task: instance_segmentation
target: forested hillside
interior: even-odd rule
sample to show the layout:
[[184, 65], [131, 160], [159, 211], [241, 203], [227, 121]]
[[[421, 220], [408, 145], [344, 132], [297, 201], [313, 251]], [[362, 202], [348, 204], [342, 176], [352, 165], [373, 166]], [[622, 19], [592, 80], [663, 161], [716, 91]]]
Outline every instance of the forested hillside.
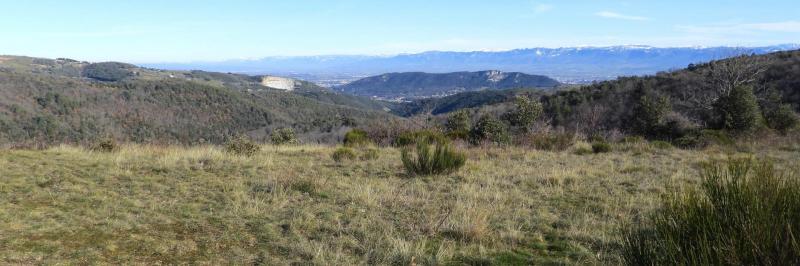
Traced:
[[393, 99], [416, 98], [425, 98], [437, 96], [446, 96], [461, 92], [485, 90], [499, 90], [525, 88], [553, 88], [561, 84], [557, 81], [545, 76], [527, 74], [516, 72], [491, 71], [441, 73], [425, 73], [419, 72], [391, 73], [360, 79], [335, 89], [355, 95]]
[[167, 143], [221, 143], [235, 135], [246, 134], [256, 139], [264, 139], [275, 128], [290, 127], [310, 141], [335, 141], [339, 129], [392, 119], [391, 115], [386, 114], [381, 104], [353, 96], [343, 95], [307, 84], [296, 91], [280, 91], [257, 85], [257, 77], [196, 71], [190, 72], [172, 72], [139, 68], [132, 65], [117, 63], [92, 64], [65, 59], [54, 60], [14, 57], [5, 57], [0, 63], [0, 143], [6, 145], [90, 142], [100, 138], [113, 138], [125, 141]]
[[744, 56], [696, 65], [689, 65], [686, 69], [672, 72], [662, 72], [653, 76], [620, 78], [616, 80], [597, 83], [575, 90], [559, 92], [542, 98], [546, 113], [552, 120], [553, 125], [586, 130], [611, 130], [636, 131], [636, 119], [648, 115], [645, 109], [658, 102], [663, 102], [661, 113], [653, 122], [679, 130], [683, 127], [723, 128], [718, 106], [720, 98], [730, 95], [738, 87], [752, 92], [756, 98], [760, 109], [767, 113], [783, 105], [797, 111], [800, 106], [800, 51], [789, 51], [762, 55]]
[[[689, 65], [686, 69], [669, 72], [661, 72], [653, 76], [627, 77], [553, 92], [520, 90], [504, 92], [487, 91], [464, 93], [438, 99], [415, 101], [395, 110], [399, 115], [439, 115], [443, 120], [454, 115], [445, 114], [464, 108], [471, 109], [469, 121], [473, 125], [478, 125], [487, 115], [497, 120], [496, 127], [512, 129], [521, 135], [516, 135], [518, 141], [524, 141], [527, 137], [523, 134], [538, 130], [568, 132], [599, 139], [618, 139], [629, 134], [670, 141], [680, 145], [693, 146], [703, 142], [711, 135], [718, 139], [725, 135], [741, 135], [768, 128], [784, 133], [798, 124], [797, 112], [800, 107], [800, 50], [761, 55], [742, 56], [695, 65]], [[530, 113], [535, 119], [523, 125], [516, 124], [513, 120], [520, 99], [530, 99], [538, 111]]]

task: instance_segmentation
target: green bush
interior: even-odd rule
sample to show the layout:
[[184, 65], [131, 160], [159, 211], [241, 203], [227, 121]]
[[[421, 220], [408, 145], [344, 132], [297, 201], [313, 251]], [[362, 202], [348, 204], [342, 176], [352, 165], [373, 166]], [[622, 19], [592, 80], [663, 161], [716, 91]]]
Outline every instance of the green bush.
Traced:
[[800, 119], [791, 106], [786, 104], [783, 104], [773, 110], [769, 112], [765, 112], [765, 119], [769, 127], [778, 131], [784, 134], [796, 127], [800, 121]]
[[478, 122], [470, 131], [470, 142], [475, 145], [480, 144], [485, 141], [489, 141], [498, 144], [504, 144], [510, 142], [510, 137], [507, 131], [506, 125], [499, 120], [491, 116], [485, 115]]
[[416, 156], [412, 155], [411, 149], [407, 147], [402, 150], [401, 155], [402, 162], [409, 175], [425, 175], [448, 174], [456, 171], [462, 167], [466, 161], [466, 155], [453, 149], [450, 144], [444, 143], [436, 143], [432, 145], [427, 142], [418, 142], [416, 148]]
[[732, 145], [736, 142], [725, 132], [720, 130], [697, 130], [690, 132], [674, 141], [677, 146], [684, 148], [703, 148], [713, 144], [720, 145]]
[[119, 149], [119, 145], [117, 143], [114, 139], [109, 137], [110, 138], [104, 138], [97, 141], [93, 144], [90, 146], [91, 150], [99, 152], [114, 152], [118, 150]]
[[658, 149], [663, 149], [661, 150], [669, 149], [673, 148], [672, 144], [668, 142], [664, 141], [652, 141], [650, 144], [654, 147]]
[[530, 126], [540, 117], [543, 112], [543, 107], [541, 103], [537, 100], [533, 100], [522, 96], [516, 98], [514, 110], [506, 114], [506, 118], [512, 126], [527, 131]]
[[658, 97], [647, 95], [643, 95], [634, 107], [632, 111], [630, 121], [631, 129], [636, 133], [652, 137], [661, 136], [665, 134], [665, 119], [667, 115], [671, 110], [671, 105], [669, 99], [665, 97]]
[[470, 117], [467, 111], [462, 109], [451, 114], [447, 119], [445, 125], [445, 129], [447, 134], [455, 133], [455, 134], [460, 136], [465, 132], [469, 132], [470, 128]]
[[660, 208], [653, 212], [642, 221], [626, 227], [623, 257], [629, 265], [800, 265], [800, 242], [797, 235], [800, 230], [800, 183], [797, 176], [777, 171], [770, 162], [750, 159], [732, 159], [725, 165], [718, 163], [706, 164], [701, 174], [702, 182], [699, 189], [676, 193], [665, 198]]
[[344, 145], [348, 147], [355, 147], [364, 146], [368, 145], [372, 143], [368, 136], [367, 132], [363, 130], [359, 129], [353, 129], [345, 134], [344, 141]]
[[355, 160], [358, 157], [356, 153], [353, 149], [346, 147], [341, 147], [337, 149], [336, 149], [331, 156], [334, 161], [338, 163], [338, 162], [349, 161]]
[[378, 159], [380, 155], [379, 150], [375, 148], [366, 148], [368, 149], [364, 149], [359, 157], [361, 161], [369, 161]]
[[273, 131], [271, 135], [271, 142], [275, 145], [294, 144], [298, 143], [294, 130], [291, 128], [281, 128]]
[[609, 143], [605, 142], [596, 142], [592, 144], [592, 151], [595, 153], [607, 153], [611, 151], [612, 149], [611, 145]]
[[421, 142], [434, 143], [447, 143], [449, 142], [448, 138], [441, 133], [436, 131], [428, 130], [418, 130], [414, 131], [408, 131], [400, 133], [394, 140], [394, 145], [400, 147], [411, 145], [414, 145]]
[[536, 134], [531, 136], [530, 139], [531, 143], [535, 149], [541, 150], [554, 151], [563, 151], [567, 149], [573, 145], [575, 141], [575, 135], [572, 133], [554, 133], [550, 134]]
[[255, 143], [248, 138], [244, 136], [240, 136], [231, 140], [227, 142], [224, 150], [229, 153], [244, 156], [252, 156], [260, 151], [260, 146]]
[[758, 125], [760, 121], [761, 113], [752, 88], [747, 86], [737, 86], [728, 95], [724, 95], [718, 99], [714, 106], [716, 112], [718, 117], [718, 123], [720, 128], [732, 131], [738, 133], [744, 133], [754, 130]]

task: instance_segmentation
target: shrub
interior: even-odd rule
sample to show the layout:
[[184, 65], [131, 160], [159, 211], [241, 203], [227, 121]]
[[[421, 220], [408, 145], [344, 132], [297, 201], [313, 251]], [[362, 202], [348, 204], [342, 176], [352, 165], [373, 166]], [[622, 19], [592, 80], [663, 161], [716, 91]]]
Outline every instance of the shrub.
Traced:
[[648, 136], [659, 136], [664, 134], [666, 116], [671, 109], [671, 105], [669, 99], [665, 97], [656, 97], [647, 95], [643, 95], [634, 107], [632, 113], [630, 124], [634, 132]]
[[540, 117], [543, 112], [543, 107], [541, 103], [537, 100], [533, 100], [526, 97], [520, 96], [516, 98], [516, 104], [514, 110], [506, 114], [506, 118], [512, 126], [522, 129], [523, 131], [527, 131], [530, 126]]
[[665, 149], [669, 149], [673, 148], [672, 144], [668, 142], [664, 141], [652, 141], [650, 144], [655, 148], [664, 150]]
[[720, 145], [730, 145], [734, 144], [734, 140], [726, 133], [724, 131], [716, 130], [696, 130], [688, 133], [686, 135], [675, 140], [675, 144], [680, 147], [687, 148], [703, 148], [713, 144]]
[[255, 143], [248, 138], [244, 136], [240, 136], [229, 141], [226, 145], [224, 150], [229, 153], [244, 156], [252, 156], [260, 151], [260, 146]]
[[355, 160], [358, 157], [356, 153], [353, 149], [346, 147], [340, 147], [333, 152], [332, 157], [333, 160], [338, 163], [339, 162]]
[[728, 95], [724, 95], [718, 99], [714, 106], [716, 112], [718, 117], [718, 126], [722, 129], [730, 130], [737, 133], [742, 133], [752, 131], [758, 124], [761, 116], [756, 98], [751, 87], [743, 86], [737, 86]]
[[298, 143], [294, 130], [291, 128], [281, 128], [273, 131], [271, 135], [271, 142], [275, 145], [294, 144]]
[[606, 153], [611, 151], [612, 149], [611, 145], [609, 143], [605, 142], [596, 142], [592, 144], [592, 151], [595, 153]]
[[344, 145], [348, 147], [352, 147], [365, 146], [371, 144], [371, 142], [369, 138], [366, 131], [359, 129], [353, 129], [345, 134], [344, 141]]
[[467, 111], [462, 109], [451, 114], [447, 119], [445, 125], [446, 134], [450, 136], [462, 138], [466, 139], [468, 135], [470, 128], [470, 117]]
[[475, 145], [477, 145], [484, 141], [490, 141], [497, 144], [509, 143], [510, 139], [506, 127], [501, 121], [485, 114], [472, 129], [470, 132], [470, 142]]
[[434, 143], [447, 143], [450, 141], [441, 133], [436, 131], [428, 130], [418, 130], [414, 131], [405, 131], [398, 135], [394, 141], [394, 145], [400, 147], [417, 144], [421, 142]]
[[789, 131], [797, 126], [800, 121], [797, 114], [793, 110], [791, 106], [786, 104], [783, 104], [773, 110], [765, 113], [765, 119], [769, 127], [773, 129], [777, 130], [783, 134], [785, 134]]
[[629, 265], [800, 265], [800, 244], [796, 235], [800, 230], [800, 183], [795, 175], [778, 172], [770, 162], [750, 159], [732, 159], [725, 165], [718, 163], [705, 164], [701, 173], [701, 184], [699, 189], [676, 193], [664, 199], [659, 209], [653, 212], [641, 222], [625, 227], [625, 239], [622, 256]]
[[[436, 143], [432, 145], [427, 142], [418, 142], [416, 148], [416, 156], [412, 155], [409, 148], [404, 148], [401, 153], [401, 159], [403, 164], [409, 175], [427, 175], [446, 174], [454, 172], [461, 168], [466, 163], [466, 155], [453, 149], [450, 144], [444, 143]], [[431, 146], [436, 146], [432, 150]]]
[[573, 145], [575, 141], [575, 137], [574, 133], [553, 133], [551, 134], [535, 134], [530, 137], [531, 143], [535, 149], [541, 150], [556, 151], [563, 151], [567, 149]]
[[379, 155], [379, 150], [375, 148], [368, 148], [364, 150], [363, 151], [359, 157], [362, 161], [366, 161], [375, 160], [379, 158], [380, 154]]
[[118, 150], [119, 146], [116, 141], [112, 138], [108, 137], [109, 138], [104, 138], [97, 141], [91, 146], [91, 150], [99, 152], [113, 152]]

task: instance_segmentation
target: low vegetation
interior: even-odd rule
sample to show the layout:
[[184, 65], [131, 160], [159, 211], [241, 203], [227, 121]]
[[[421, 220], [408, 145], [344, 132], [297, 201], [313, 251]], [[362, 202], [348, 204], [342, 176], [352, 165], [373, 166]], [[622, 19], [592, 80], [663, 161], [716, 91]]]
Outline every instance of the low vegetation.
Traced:
[[[290, 264], [343, 265], [366, 264], [495, 264], [499, 265], [562, 264], [622, 264], [629, 253], [624, 227], [661, 212], [660, 197], [676, 190], [706, 189], [697, 166], [707, 162], [747, 156], [771, 158], [777, 171], [800, 172], [796, 163], [800, 150], [796, 138], [784, 137], [762, 143], [741, 142], [738, 147], [714, 146], [696, 150], [648, 148], [648, 142], [612, 143], [612, 152], [599, 155], [577, 155], [570, 149], [562, 152], [538, 151], [512, 146], [459, 149], [468, 159], [457, 172], [429, 177], [408, 177], [400, 148], [375, 147], [380, 156], [368, 161], [359, 161], [360, 151], [343, 163], [335, 163], [332, 155], [337, 147], [304, 145], [258, 146], [259, 151], [247, 157], [227, 152], [228, 147], [202, 146], [183, 147], [121, 144], [113, 154], [60, 145], [42, 150], [0, 150], [0, 194], [0, 239], [3, 264], [62, 264], [81, 263], [124, 264], [130, 262], [149, 264]], [[773, 206], [780, 210], [761, 226], [759, 219], [730, 225], [757, 229], [752, 236], [773, 235], [797, 218], [780, 218], [798, 212], [785, 202], [797, 191], [771, 190], [754, 164], [745, 184], [762, 184], [755, 188], [772, 191], [765, 200], [736, 201], [736, 206]], [[701, 210], [702, 205], [672, 210], [677, 211]], [[640, 221], [644, 228], [653, 228], [649, 218]], [[689, 228], [690, 222], [681, 222], [674, 230]], [[725, 225], [714, 218], [707, 227]], [[749, 252], [736, 252], [743, 263]], [[580, 140], [575, 147], [586, 147], [586, 143]], [[780, 186], [791, 187], [787, 180]], [[733, 210], [730, 217], [741, 214]]]
[[297, 138], [293, 129], [291, 128], [281, 128], [273, 131], [271, 135], [271, 139], [272, 143], [276, 145], [297, 144], [298, 142]]
[[800, 231], [800, 179], [794, 174], [777, 170], [771, 162], [747, 159], [730, 159], [727, 164], [713, 163], [704, 166], [699, 188], [673, 194], [666, 198], [660, 207], [640, 223], [634, 224], [628, 231], [623, 255], [627, 263], [634, 265], [800, 265], [800, 243], [797, 238]]
[[332, 153], [331, 157], [335, 162], [340, 163], [346, 161], [350, 161], [354, 160], [359, 157], [358, 156], [356, 152], [352, 148], [346, 147], [341, 147], [337, 149]]
[[261, 148], [254, 142], [245, 136], [240, 136], [230, 140], [226, 145], [224, 150], [229, 153], [237, 155], [246, 156], [252, 156], [259, 152]]
[[409, 175], [429, 175], [448, 174], [454, 172], [463, 167], [466, 161], [466, 156], [465, 154], [455, 150], [447, 143], [436, 142], [432, 144], [428, 141], [419, 141], [416, 145], [415, 153], [412, 154], [411, 148], [403, 148], [401, 154], [401, 160], [406, 170]]

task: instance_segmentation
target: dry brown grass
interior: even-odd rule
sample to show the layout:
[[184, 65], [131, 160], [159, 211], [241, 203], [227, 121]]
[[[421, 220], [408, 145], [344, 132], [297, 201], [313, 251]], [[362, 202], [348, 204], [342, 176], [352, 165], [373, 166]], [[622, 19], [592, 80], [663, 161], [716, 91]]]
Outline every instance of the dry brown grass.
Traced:
[[[660, 150], [641, 144], [615, 147], [613, 153], [580, 155], [570, 151], [548, 152], [511, 148], [467, 149], [469, 160], [460, 172], [444, 176], [410, 178], [404, 173], [397, 149], [381, 148], [379, 159], [338, 164], [331, 157], [334, 147], [314, 146], [264, 147], [252, 157], [236, 156], [210, 145], [190, 148], [126, 145], [114, 153], [99, 153], [65, 145], [41, 151], [0, 150], [0, 261], [13, 264], [104, 263], [171, 264], [252, 264], [282, 265], [297, 262], [325, 265], [381, 264], [514, 263], [619, 264], [620, 225], [651, 209], [663, 193], [674, 187], [696, 185], [698, 163], [714, 158], [721, 159], [742, 151], [714, 148], [702, 151]], [[773, 158], [780, 167], [795, 169], [800, 149], [753, 148], [747, 152]]]

